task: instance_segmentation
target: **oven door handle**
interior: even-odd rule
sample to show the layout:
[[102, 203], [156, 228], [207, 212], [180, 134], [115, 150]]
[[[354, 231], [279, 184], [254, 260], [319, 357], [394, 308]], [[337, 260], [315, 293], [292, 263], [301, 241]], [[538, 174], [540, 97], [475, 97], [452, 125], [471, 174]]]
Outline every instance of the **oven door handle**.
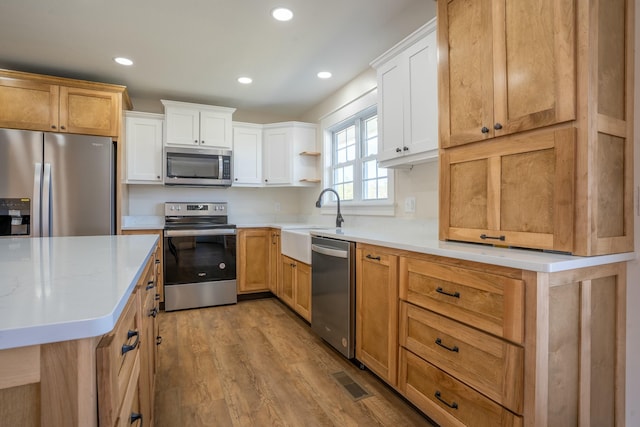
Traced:
[[230, 235], [236, 235], [236, 229], [219, 228], [219, 229], [192, 230], [164, 230], [164, 235], [167, 237], [180, 237], [203, 236], [207, 236]]

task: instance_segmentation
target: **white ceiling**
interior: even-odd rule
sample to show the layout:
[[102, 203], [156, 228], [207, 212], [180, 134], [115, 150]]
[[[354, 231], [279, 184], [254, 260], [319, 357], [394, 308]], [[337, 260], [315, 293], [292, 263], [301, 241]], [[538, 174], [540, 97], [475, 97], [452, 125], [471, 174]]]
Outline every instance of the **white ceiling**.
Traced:
[[[227, 106], [250, 112], [281, 116], [295, 119], [368, 68], [371, 61], [435, 16], [435, 1], [431, 0], [12, 0], [0, 0], [0, 68], [5, 68], [126, 85], [132, 99], [170, 99]], [[274, 6], [286, 6], [294, 11], [294, 19], [288, 23], [277, 22], [269, 16]], [[132, 67], [125, 68], [111, 61], [114, 56], [126, 56], [136, 61]], [[254, 84], [243, 86], [235, 81], [241, 74], [254, 78]], [[328, 80], [317, 79], [316, 72], [330, 70], [334, 77]]]

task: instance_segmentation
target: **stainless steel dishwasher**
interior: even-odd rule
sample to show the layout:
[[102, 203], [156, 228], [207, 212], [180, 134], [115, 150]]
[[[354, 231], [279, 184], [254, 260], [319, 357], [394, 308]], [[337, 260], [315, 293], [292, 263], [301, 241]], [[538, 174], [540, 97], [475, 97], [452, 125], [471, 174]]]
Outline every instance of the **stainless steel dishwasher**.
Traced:
[[311, 329], [348, 359], [354, 358], [355, 346], [355, 244], [351, 242], [321, 237], [312, 236], [312, 310]]

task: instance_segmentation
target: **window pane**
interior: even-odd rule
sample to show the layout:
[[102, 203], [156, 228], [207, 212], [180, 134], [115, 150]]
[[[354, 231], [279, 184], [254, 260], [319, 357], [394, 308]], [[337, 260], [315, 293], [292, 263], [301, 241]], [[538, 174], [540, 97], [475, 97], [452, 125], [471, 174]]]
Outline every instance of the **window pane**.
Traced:
[[378, 141], [377, 137], [371, 139], [366, 142], [365, 157], [376, 155], [378, 152]]
[[387, 178], [381, 178], [383, 179], [379, 179], [378, 192], [378, 198], [381, 199], [387, 199], [388, 197], [388, 182]]
[[345, 183], [343, 188], [344, 188], [343, 194], [341, 198], [343, 200], [353, 200], [354, 196], [353, 189], [353, 183]]
[[346, 129], [347, 139], [347, 145], [351, 145], [355, 144], [356, 139], [355, 132], [355, 126], [350, 126], [350, 127]]
[[344, 172], [344, 177], [343, 182], [353, 182], [354, 178], [353, 174], [354, 170], [353, 165], [351, 165], [343, 168]]
[[366, 199], [376, 199], [377, 197], [377, 181], [375, 180], [368, 180], [364, 182], [364, 194], [363, 198]]
[[377, 115], [366, 120], [366, 130], [367, 138], [377, 137], [378, 133], [378, 130]]
[[369, 179], [376, 178], [376, 173], [377, 169], [376, 166], [376, 162], [377, 161], [373, 160], [372, 161], [368, 161], [364, 163], [363, 179]]
[[378, 177], [387, 177], [387, 169], [385, 168], [378, 168], [377, 171], [378, 171], [377, 174]]
[[347, 154], [345, 149], [341, 149], [343, 150], [339, 150], [337, 154], [337, 163], [340, 164], [346, 162], [347, 160], [346, 154]]
[[341, 199], [343, 198], [344, 189], [344, 185], [342, 184], [338, 184], [334, 185], [334, 188], [338, 194], [339, 194]]
[[338, 168], [334, 170], [334, 182], [336, 183], [340, 183], [344, 181], [344, 172], [343, 168]]
[[355, 160], [356, 153], [355, 146], [356, 145], [351, 145], [347, 147], [347, 157], [348, 161], [351, 161]]
[[337, 133], [336, 134], [337, 148], [340, 149], [342, 149], [346, 147], [346, 133], [345, 131], [341, 131]]

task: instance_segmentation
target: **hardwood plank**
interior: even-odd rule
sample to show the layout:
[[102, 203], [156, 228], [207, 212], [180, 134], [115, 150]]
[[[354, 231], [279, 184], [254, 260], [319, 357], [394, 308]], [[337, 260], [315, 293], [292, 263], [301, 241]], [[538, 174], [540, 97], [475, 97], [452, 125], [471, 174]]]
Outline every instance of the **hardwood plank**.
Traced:
[[[312, 333], [308, 324], [277, 300], [271, 299], [244, 301], [234, 305], [161, 313], [158, 318], [163, 342], [159, 349], [154, 423], [158, 427], [183, 425], [196, 426], [409, 426], [432, 426], [429, 420], [370, 372], [360, 370]], [[330, 375], [339, 371], [344, 371], [373, 395], [354, 402]]]

